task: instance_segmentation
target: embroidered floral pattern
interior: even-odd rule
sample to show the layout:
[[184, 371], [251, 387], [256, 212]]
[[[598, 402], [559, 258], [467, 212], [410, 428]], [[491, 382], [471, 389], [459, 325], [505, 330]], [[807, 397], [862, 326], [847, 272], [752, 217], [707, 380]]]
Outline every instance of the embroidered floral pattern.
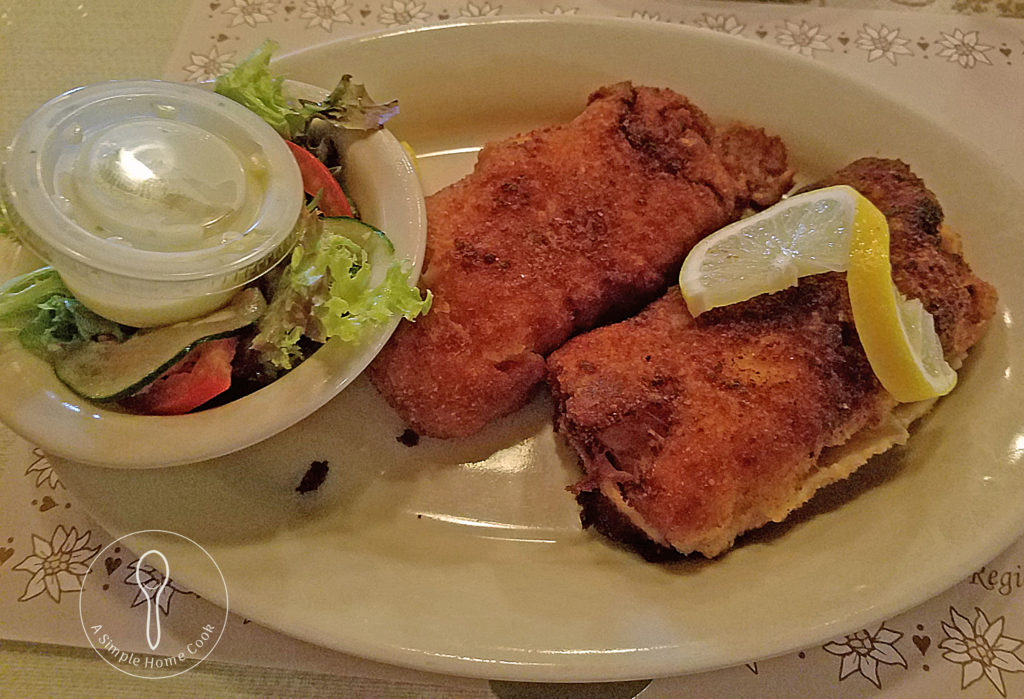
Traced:
[[221, 55], [218, 48], [214, 46], [205, 54], [190, 54], [191, 63], [184, 68], [187, 74], [186, 80], [198, 82], [213, 79], [234, 67], [231, 60], [236, 53], [230, 52]]
[[469, 2], [459, 10], [459, 16], [464, 17], [473, 17], [496, 16], [500, 14], [502, 9], [500, 5], [496, 6], [492, 6], [489, 2], [484, 2], [480, 4]]
[[812, 57], [816, 51], [833, 51], [828, 42], [830, 36], [822, 32], [820, 25], [811, 25], [802, 19], [798, 24], [787, 20], [784, 24], [784, 28], [776, 34], [776, 42], [789, 50], [804, 56]]
[[942, 33], [942, 38], [937, 42], [942, 48], [938, 55], [945, 58], [950, 62], [957, 62], [962, 68], [974, 68], [979, 61], [991, 66], [991, 61], [985, 54], [994, 47], [979, 43], [979, 32], [975, 31], [965, 32], [959, 29], [954, 29], [952, 33]]
[[38, 448], [34, 448], [32, 453], [36, 458], [28, 467], [25, 472], [25, 476], [34, 477], [36, 487], [43, 487], [44, 484], [52, 490], [64, 487], [44, 453]]
[[897, 27], [890, 29], [885, 23], [876, 28], [866, 24], [859, 30], [856, 43], [857, 47], [868, 52], [868, 62], [884, 59], [888, 61], [893, 65], [897, 64], [897, 56], [908, 56], [913, 55], [913, 51], [908, 47], [910, 40], [900, 36], [900, 31]]
[[701, 17], [693, 23], [697, 27], [732, 35], [739, 35], [743, 32], [745, 25], [740, 23], [734, 15], [713, 15], [705, 12]]
[[417, 21], [425, 20], [431, 16], [425, 9], [426, 3], [414, 0], [394, 0], [389, 4], [382, 6], [378, 20], [385, 26], [407, 25]]
[[[146, 602], [147, 596], [151, 598], [158, 597], [158, 605], [165, 616], [169, 614], [171, 601], [175, 594], [192, 595], [196, 594], [175, 584], [172, 578], [167, 578], [163, 591], [158, 596], [154, 594], [164, 583], [165, 575], [153, 566], [149, 565], [138, 566], [139, 560], [135, 560], [127, 566], [130, 573], [124, 580], [125, 584], [138, 588], [136, 595], [131, 605], [132, 609]], [[141, 588], [148, 590], [150, 594], [145, 594]]]
[[1004, 618], [1000, 617], [991, 623], [981, 609], [976, 608], [976, 617], [973, 623], [950, 606], [951, 623], [941, 622], [947, 637], [938, 647], [945, 651], [942, 658], [962, 666], [961, 686], [964, 690], [984, 675], [1002, 696], [1007, 696], [1002, 676], [1002, 671], [1013, 673], [1024, 671], [1024, 662], [1014, 652], [1024, 641], [1003, 635]]
[[87, 531], [80, 535], [73, 526], [69, 531], [58, 525], [48, 540], [32, 534], [33, 552], [12, 569], [27, 572], [32, 575], [18, 601], [30, 600], [46, 592], [54, 602], [60, 603], [62, 593], [80, 591], [84, 578], [88, 571], [87, 562], [99, 551], [100, 547], [87, 547], [92, 533]]
[[577, 15], [579, 11], [579, 7], [572, 7], [564, 8], [559, 5], [557, 5], [551, 8], [541, 8], [539, 13], [546, 15], [554, 16], [571, 15]]
[[244, 24], [250, 27], [255, 27], [260, 24], [271, 22], [271, 15], [275, 15], [276, 0], [234, 0], [234, 4], [223, 12], [232, 17], [229, 27], [233, 27]]
[[[993, 65], [994, 50], [1009, 58], [1016, 51], [1005, 42], [998, 46], [982, 43], [977, 32], [955, 28], [933, 40], [909, 36], [906, 28], [884, 24], [863, 24], [854, 29], [833, 22], [827, 26], [803, 19], [781, 20], [773, 32], [762, 25], [753, 30], [741, 13], [704, 12], [691, 20], [666, 15], [657, 8], [638, 6], [627, 10], [631, 18], [655, 21], [690, 23], [695, 27], [732, 35], [772, 41], [792, 52], [808, 57], [819, 57], [822, 52], [836, 53], [836, 42], [842, 43], [843, 53], [852, 48], [863, 51], [869, 63], [885, 61], [896, 67], [910, 57], [925, 58], [936, 56], [963, 68], [975, 68], [979, 63]], [[223, 6], [220, 17], [229, 16], [228, 28], [243, 25], [255, 27], [293, 15], [304, 29], [336, 32], [339, 24], [389, 27], [404, 26], [426, 21], [495, 16], [511, 11], [523, 12], [520, 6], [509, 9], [493, 0], [463, 0], [450, 10], [433, 0], [380, 0], [372, 10], [374, 4], [365, 4], [356, 8], [350, 0], [223, 0], [210, 6]], [[191, 81], [209, 80], [231, 68], [235, 52], [221, 53], [217, 46], [205, 51], [189, 52], [189, 63], [184, 67], [185, 79]], [[1024, 0], [956, 0], [953, 9], [966, 14], [997, 12], [1002, 16], [1024, 17]], [[585, 10], [579, 6], [537, 4], [532, 11], [549, 16], [578, 15]], [[931, 5], [935, 0], [889, 0], [910, 6]], [[228, 39], [223, 33], [217, 42]], [[806, 0], [786, 0], [799, 4]]]
[[328, 32], [332, 30], [334, 23], [351, 23], [352, 19], [347, 11], [352, 6], [343, 0], [306, 0], [299, 18], [308, 20], [307, 28], [320, 28]]
[[902, 633], [887, 628], [883, 624], [873, 635], [864, 629], [848, 636], [841, 642], [832, 642], [822, 647], [826, 652], [841, 657], [839, 677], [840, 682], [854, 673], [858, 673], [881, 689], [878, 671], [878, 664], [907, 666], [907, 662], [894, 644], [902, 637]]

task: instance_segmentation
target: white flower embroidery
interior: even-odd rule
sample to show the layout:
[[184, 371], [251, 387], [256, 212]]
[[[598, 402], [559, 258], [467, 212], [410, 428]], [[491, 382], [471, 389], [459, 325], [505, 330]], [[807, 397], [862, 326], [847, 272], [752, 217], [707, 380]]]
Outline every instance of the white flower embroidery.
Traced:
[[553, 16], [574, 15], [578, 15], [579, 7], [572, 7], [564, 8], [559, 5], [557, 5], [552, 8], [548, 9], [541, 8], [539, 13]]
[[746, 26], [741, 24], [734, 15], [712, 15], [707, 13], [703, 13], [702, 17], [695, 21], [695, 26], [706, 29], [732, 35], [740, 35]]
[[1024, 662], [1014, 652], [1024, 641], [1002, 635], [1005, 618], [1001, 617], [991, 623], [980, 609], [976, 608], [977, 615], [973, 624], [950, 606], [951, 625], [942, 621], [942, 627], [948, 638], [938, 645], [945, 652], [942, 657], [951, 662], [962, 665], [962, 688], [966, 688], [985, 675], [1001, 695], [1006, 696], [1001, 672], [1024, 672]]
[[633, 10], [630, 18], [653, 21], [661, 21], [660, 15], [656, 13], [652, 13], [645, 10]]
[[12, 569], [31, 573], [32, 577], [18, 601], [26, 601], [46, 592], [54, 602], [59, 603], [63, 592], [81, 591], [84, 577], [88, 571], [87, 562], [99, 551], [100, 547], [89, 548], [87, 545], [92, 534], [88, 530], [80, 536], [74, 526], [68, 531], [58, 525], [48, 541], [32, 534], [33, 548], [34, 552]]
[[474, 17], [495, 16], [500, 14], [502, 7], [499, 5], [493, 8], [489, 2], [485, 2], [479, 5], [473, 2], [469, 2], [459, 10], [459, 16], [464, 17]]
[[884, 58], [893, 65], [897, 64], [896, 55], [913, 55], [913, 51], [907, 47], [911, 40], [900, 36], [899, 28], [889, 28], [884, 24], [877, 28], [865, 24], [859, 31], [856, 46], [861, 49], [868, 51], [868, 61], [872, 62]]
[[306, 0], [299, 18], [308, 20], [307, 29], [319, 27], [328, 32], [332, 31], [334, 23], [351, 23], [352, 19], [347, 11], [352, 6], [343, 0]]
[[183, 68], [187, 73], [187, 80], [199, 82], [213, 79], [233, 68], [234, 64], [230, 60], [236, 54], [232, 51], [221, 55], [215, 45], [207, 54], [190, 54], [191, 63]]
[[945, 58], [950, 62], [957, 62], [962, 68], [973, 68], [979, 61], [991, 65], [991, 61], [985, 54], [994, 47], [979, 43], [979, 34], [976, 30], [965, 33], [958, 29], [954, 29], [952, 34], [942, 32], [942, 38], [937, 43], [943, 47], [938, 55]]
[[259, 24], [271, 22], [271, 15], [275, 14], [275, 7], [278, 0], [234, 0], [234, 5], [223, 12], [227, 15], [234, 15], [228, 27], [234, 27], [243, 23], [251, 27], [255, 27]]
[[808, 57], [813, 57], [815, 51], [833, 51], [828, 42], [830, 36], [822, 32], [820, 25], [810, 25], [805, 21], [801, 20], [799, 24], [786, 20], [784, 29], [779, 31], [776, 36], [777, 43], [789, 50]]
[[414, 0], [392, 0], [391, 4], [382, 6], [381, 11], [378, 18], [381, 24], [389, 26], [410, 24], [415, 21], [427, 19], [431, 14], [425, 10], [425, 3]]
[[34, 448], [32, 452], [36, 459], [28, 467], [25, 472], [26, 477], [35, 474], [35, 483], [36, 487], [42, 487], [44, 483], [48, 485], [50, 489], [55, 490], [59, 487], [63, 488], [63, 484], [58, 477], [44, 453], [39, 448]]
[[[128, 565], [129, 575], [124, 579], [125, 584], [138, 588], [136, 595], [131, 605], [132, 608], [141, 605], [149, 597], [160, 588], [164, 580], [164, 574], [153, 566], [147, 564], [139, 568], [137, 559]], [[169, 614], [171, 601], [176, 592], [186, 595], [195, 595], [195, 593], [175, 584], [172, 578], [167, 578], [167, 582], [157, 601], [159, 607], [165, 616]], [[141, 586], [149, 591], [149, 595], [143, 593]]]
[[870, 634], [866, 629], [846, 636], [843, 642], [832, 642], [823, 646], [824, 650], [841, 658], [839, 679], [843, 680], [857, 671], [877, 687], [882, 688], [878, 675], [878, 664], [898, 665], [907, 668], [906, 661], [894, 645], [904, 634], [887, 628], [883, 624], [874, 635]]

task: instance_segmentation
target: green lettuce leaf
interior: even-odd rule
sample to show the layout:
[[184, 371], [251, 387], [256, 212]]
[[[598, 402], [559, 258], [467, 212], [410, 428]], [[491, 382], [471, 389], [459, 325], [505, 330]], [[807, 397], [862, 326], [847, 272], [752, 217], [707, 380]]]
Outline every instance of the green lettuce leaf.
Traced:
[[326, 99], [318, 103], [302, 102], [307, 114], [321, 118], [344, 128], [363, 130], [375, 130], [383, 127], [384, 123], [398, 114], [397, 100], [392, 100], [386, 103], [378, 103], [371, 98], [364, 85], [351, 82], [353, 76], [346, 74]]
[[126, 329], [114, 322], [97, 315], [72, 296], [55, 270], [50, 267], [45, 267], [12, 279], [0, 286], [0, 332], [16, 334], [21, 344], [29, 350], [45, 356], [58, 353], [69, 346], [99, 336], [108, 335], [120, 341], [127, 335]]
[[266, 40], [251, 54], [234, 68], [216, 79], [214, 87], [215, 91], [241, 104], [261, 117], [285, 138], [292, 139], [296, 131], [304, 126], [305, 120], [285, 99], [282, 88], [284, 78], [273, 74], [269, 67], [271, 56], [279, 46], [276, 41]]
[[11, 279], [0, 286], [0, 332], [8, 333], [13, 332], [17, 333], [36, 317], [39, 310], [38, 306], [54, 295], [64, 295], [69, 293], [59, 276], [51, 267], [45, 267]]
[[313, 118], [320, 118], [342, 128], [364, 130], [378, 129], [398, 112], [397, 101], [378, 103], [371, 98], [363, 85], [351, 81], [352, 75], [344, 75], [329, 96], [321, 102], [299, 100], [294, 104], [285, 98], [282, 87], [285, 78], [273, 74], [270, 68], [270, 60], [273, 53], [279, 46], [275, 41], [267, 40], [232, 70], [216, 79], [214, 88], [216, 92], [238, 102], [259, 115], [286, 139], [295, 140], [304, 134]]
[[305, 230], [302, 239], [293, 251], [289, 262], [278, 279], [265, 315], [259, 321], [257, 334], [250, 347], [260, 354], [263, 362], [275, 371], [292, 369], [304, 356], [300, 341], [303, 336], [320, 344], [334, 337], [345, 343], [358, 342], [368, 330], [378, 327], [397, 315], [411, 320], [429, 310], [432, 298], [429, 292], [423, 298], [419, 289], [409, 283], [409, 272], [399, 261], [391, 263], [382, 282], [372, 287], [370, 256], [366, 249], [354, 241], [332, 230], [328, 220], [304, 215]]

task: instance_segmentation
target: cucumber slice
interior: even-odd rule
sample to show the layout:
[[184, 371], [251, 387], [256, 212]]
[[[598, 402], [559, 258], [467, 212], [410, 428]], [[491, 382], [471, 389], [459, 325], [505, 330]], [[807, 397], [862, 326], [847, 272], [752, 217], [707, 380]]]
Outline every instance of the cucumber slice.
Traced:
[[374, 244], [379, 243], [389, 255], [393, 255], [395, 251], [393, 243], [383, 231], [360, 220], [349, 217], [323, 217], [323, 224], [327, 230], [344, 236], [357, 243], [369, 252]]
[[74, 392], [92, 401], [105, 402], [117, 400], [133, 394], [152, 382], [182, 358], [199, 343], [237, 334], [257, 320], [265, 311], [266, 303], [258, 289], [249, 288], [236, 295], [229, 305], [205, 316], [150, 330], [141, 330], [123, 342], [88, 341], [61, 356], [53, 363], [57, 377]]

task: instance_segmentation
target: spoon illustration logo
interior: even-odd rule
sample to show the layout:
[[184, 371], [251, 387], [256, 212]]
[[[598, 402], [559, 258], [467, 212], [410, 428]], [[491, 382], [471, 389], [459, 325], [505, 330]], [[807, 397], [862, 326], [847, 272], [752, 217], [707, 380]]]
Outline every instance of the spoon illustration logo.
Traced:
[[143, 562], [149, 557], [159, 558], [163, 565], [155, 568], [164, 572], [157, 585], [147, 585], [137, 573], [136, 582], [146, 603], [146, 638], [147, 644], [151, 650], [156, 650], [160, 643], [161, 639], [160, 598], [167, 587], [170, 573], [169, 564], [163, 553], [155, 549], [150, 549], [141, 555], [137, 564], [137, 571], [141, 571], [143, 567]]
[[[228, 623], [228, 589], [223, 573], [209, 552], [194, 540], [172, 531], [152, 529], [126, 534], [113, 541], [95, 555], [86, 572], [79, 596], [79, 612], [83, 632], [100, 658], [114, 669], [131, 676], [143, 679], [162, 679], [181, 675], [206, 660], [218, 644]], [[175, 559], [176, 576], [186, 573], [204, 581], [204, 597], [172, 580], [168, 557]], [[134, 597], [129, 607], [124, 604], [124, 588], [116, 588], [118, 582], [129, 588]], [[143, 602], [146, 616], [144, 643], [141, 620]], [[124, 563], [134, 550], [144, 552], [134, 560]], [[172, 614], [172, 600], [180, 600], [173, 606], [177, 611]], [[211, 602], [210, 597], [220, 598], [220, 603]]]

